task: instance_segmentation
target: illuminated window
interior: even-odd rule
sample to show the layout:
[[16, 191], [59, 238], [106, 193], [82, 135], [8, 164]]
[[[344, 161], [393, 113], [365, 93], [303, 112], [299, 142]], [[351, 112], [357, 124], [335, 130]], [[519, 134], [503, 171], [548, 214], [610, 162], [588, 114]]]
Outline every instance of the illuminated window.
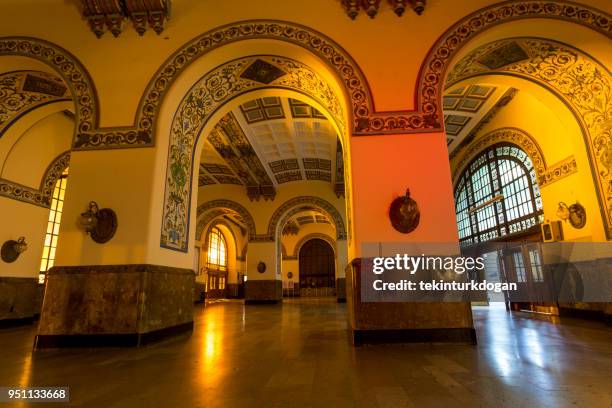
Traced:
[[529, 254], [532, 273], [534, 282], [543, 282], [544, 278], [541, 259], [540, 252], [537, 250], [529, 250]]
[[213, 227], [209, 234], [208, 241], [209, 243], [208, 248], [207, 263], [209, 268], [221, 270], [227, 270], [227, 247], [225, 239], [220, 231], [217, 227]]
[[44, 285], [45, 281], [46, 273], [54, 264], [55, 256], [59, 234], [60, 225], [64, 201], [65, 191], [67, 183], [68, 170], [67, 168], [56, 182], [52, 198], [45, 239], [39, 275], [39, 283]]
[[513, 145], [499, 144], [486, 149], [468, 165], [460, 177], [455, 190], [456, 219], [461, 243], [474, 243], [488, 241], [529, 229], [541, 223], [543, 219], [543, 208], [535, 170], [529, 156], [521, 149]]

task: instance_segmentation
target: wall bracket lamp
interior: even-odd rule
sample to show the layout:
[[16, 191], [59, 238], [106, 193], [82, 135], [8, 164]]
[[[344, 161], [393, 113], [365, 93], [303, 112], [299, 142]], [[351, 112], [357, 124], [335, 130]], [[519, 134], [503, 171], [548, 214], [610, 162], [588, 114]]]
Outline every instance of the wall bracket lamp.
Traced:
[[97, 243], [105, 243], [112, 239], [116, 232], [118, 226], [118, 222], [116, 214], [112, 209], [108, 208], [99, 209], [98, 205], [95, 201], [91, 201], [88, 206], [88, 210], [81, 214], [79, 221], [80, 225], [91, 238]]
[[21, 253], [27, 250], [27, 244], [25, 241], [25, 237], [20, 237], [17, 241], [13, 240], [9, 240], [5, 242], [2, 246], [0, 251], [2, 260], [7, 263], [11, 263], [17, 260]]

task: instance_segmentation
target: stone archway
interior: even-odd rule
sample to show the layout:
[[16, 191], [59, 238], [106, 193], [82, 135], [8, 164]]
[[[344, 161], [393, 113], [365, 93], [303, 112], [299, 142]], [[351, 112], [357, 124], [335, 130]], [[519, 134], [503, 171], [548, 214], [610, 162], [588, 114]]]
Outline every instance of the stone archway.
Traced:
[[199, 205], [197, 209], [197, 216], [196, 237], [200, 237], [204, 229], [213, 219], [226, 214], [236, 213], [244, 223], [249, 238], [256, 235], [256, 231], [255, 222], [252, 216], [246, 208], [239, 203], [229, 200], [213, 200]]
[[277, 208], [271, 217], [268, 224], [267, 235], [267, 240], [274, 241], [279, 232], [279, 227], [283, 225], [286, 220], [297, 213], [304, 210], [304, 207], [312, 206], [320, 209], [327, 213], [333, 221], [335, 226], [337, 240], [347, 240], [347, 234], [345, 224], [341, 214], [331, 203], [321, 198], [313, 196], [300, 196], [287, 201]]
[[307, 241], [314, 239], [318, 239], [326, 241], [334, 251], [334, 255], [337, 259], [337, 253], [336, 242], [328, 235], [320, 233], [312, 233], [306, 235], [299, 240], [295, 245], [293, 254], [293, 258], [297, 259], [301, 248]]
[[[608, 158], [612, 153], [612, 130], [608, 121], [612, 113], [612, 81], [609, 71], [592, 57], [573, 47], [548, 39], [516, 37], [493, 42], [477, 48], [460, 60], [449, 74], [449, 86], [466, 79], [482, 75], [508, 75], [527, 80], [540, 86], [549, 91], [564, 103], [573, 114], [582, 131], [593, 178], [595, 184], [607, 238], [612, 240], [612, 169]], [[500, 66], [488, 67], [477, 61], [496, 51], [503, 59], [504, 55], [501, 51], [505, 46], [514, 48], [522, 58], [514, 60], [510, 59]]]
[[[324, 107], [339, 129], [344, 129], [345, 113], [339, 100], [330, 86], [319, 74], [300, 62], [283, 57], [258, 55], [236, 59], [222, 64], [202, 77], [183, 98], [179, 107], [175, 114], [171, 127], [161, 234], [161, 247], [184, 252], [188, 251], [189, 229], [189, 217], [192, 189], [193, 167], [193, 158], [199, 137], [206, 123], [215, 112], [232, 99], [251, 91], [271, 88], [295, 91], [312, 99]], [[247, 72], [258, 72], [259, 67], [265, 67], [264, 72], [275, 72], [274, 77], [266, 78], [250, 77]]]

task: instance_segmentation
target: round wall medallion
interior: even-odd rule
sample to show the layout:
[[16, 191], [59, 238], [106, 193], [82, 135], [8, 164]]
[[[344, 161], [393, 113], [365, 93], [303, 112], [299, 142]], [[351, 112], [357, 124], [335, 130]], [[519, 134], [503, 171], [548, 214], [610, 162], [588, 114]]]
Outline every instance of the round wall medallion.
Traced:
[[10, 240], [4, 243], [1, 248], [1, 259], [7, 263], [11, 263], [17, 260], [20, 254], [14, 250], [14, 248], [18, 241]]
[[287, 276], [290, 280], [293, 276], [293, 274], [290, 270], [287, 274]]
[[575, 228], [579, 229], [583, 228], [586, 224], [586, 210], [580, 203], [576, 203], [569, 206], [569, 221], [571, 225]]
[[264, 262], [260, 261], [257, 266], [257, 271], [260, 273], [264, 273], [266, 270], [266, 264]]
[[392, 226], [398, 231], [402, 233], [409, 233], [415, 230], [419, 224], [420, 220], [420, 211], [417, 202], [410, 197], [410, 192], [407, 188], [405, 196], [396, 198], [391, 204], [389, 211], [389, 216]]
[[116, 232], [118, 224], [116, 213], [111, 209], [107, 208], [103, 208], [97, 212], [97, 224], [94, 230], [90, 234], [92, 239], [97, 243], [103, 244], [107, 242], [112, 239]]

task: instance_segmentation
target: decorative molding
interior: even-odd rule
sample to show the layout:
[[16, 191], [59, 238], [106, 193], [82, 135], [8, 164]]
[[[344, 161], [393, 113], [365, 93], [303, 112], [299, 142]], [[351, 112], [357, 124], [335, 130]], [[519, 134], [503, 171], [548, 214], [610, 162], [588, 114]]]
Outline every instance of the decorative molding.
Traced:
[[[381, 0], [342, 0], [341, 4], [348, 16], [353, 20], [356, 18], [362, 9], [370, 18], [374, 18], [378, 13], [381, 4]], [[394, 13], [399, 17], [403, 15], [407, 7], [411, 7], [417, 15], [421, 15], [425, 8], [426, 0], [387, 0]]]
[[56, 76], [44, 72], [36, 71], [16, 71], [0, 75], [0, 138], [14, 122], [27, 113], [36, 108], [46, 104], [61, 101], [70, 101], [71, 99], [68, 88], [61, 79]]
[[239, 203], [229, 200], [213, 200], [202, 204], [197, 207], [197, 218], [196, 237], [200, 237], [204, 229], [213, 219], [228, 214], [235, 213], [239, 216], [241, 221], [245, 224], [249, 239], [256, 235], [256, 228], [254, 219], [247, 209]]
[[131, 20], [136, 31], [142, 36], [146, 31], [148, 24], [158, 35], [163, 31], [164, 25], [170, 14], [170, 0], [149, 0], [145, 1], [137, 0], [81, 0], [83, 17], [88, 21], [91, 29], [98, 38], [101, 38], [107, 29], [116, 37], [123, 31], [123, 23], [125, 19]]
[[[276, 88], [295, 90], [311, 97], [325, 107], [337, 122], [339, 127], [343, 128], [344, 113], [337, 97], [324, 79], [308, 67], [294, 60], [275, 56], [250, 56], [228, 62], [214, 69], [202, 77], [183, 98], [171, 124], [164, 207], [160, 245], [165, 248], [184, 252], [188, 251], [188, 219], [191, 200], [194, 150], [204, 125], [213, 113], [226, 102], [243, 93], [272, 86]], [[285, 73], [267, 84], [244, 78], [243, 73], [257, 61], [262, 60], [279, 68]], [[255, 186], [259, 193], [265, 197], [271, 195], [270, 186]], [[246, 190], [250, 197], [254, 194]]]
[[541, 186], [545, 179], [544, 179], [547, 169], [544, 155], [536, 141], [530, 134], [521, 129], [508, 127], [494, 130], [476, 139], [466, 147], [457, 164], [454, 174], [454, 185], [461, 174], [463, 174], [464, 168], [481, 152], [491, 146], [502, 143], [508, 143], [516, 145], [520, 148], [530, 157], [538, 179], [538, 184]]
[[308, 241], [315, 239], [320, 239], [326, 241], [332, 248], [334, 252], [334, 256], [337, 257], [337, 245], [335, 240], [329, 236], [325, 234], [321, 233], [312, 233], [306, 235], [299, 240], [294, 247], [293, 257], [296, 259], [299, 259], [299, 253], [302, 246]]
[[572, 155], [550, 166], [546, 171], [540, 182], [540, 187], [548, 185], [564, 178], [577, 172], [578, 170], [577, 163], [575, 157]]
[[65, 152], [55, 158], [44, 173], [39, 190], [12, 182], [8, 180], [0, 178], [0, 196], [28, 203], [46, 208], [50, 208], [53, 194], [56, 182], [68, 166], [70, 159], [70, 152]]
[[336, 236], [337, 240], [345, 240], [347, 236], [344, 220], [336, 208], [329, 202], [321, 198], [313, 196], [301, 196], [290, 199], [277, 208], [271, 217], [268, 224], [267, 235], [268, 241], [274, 241], [277, 235], [279, 225], [283, 225], [285, 221], [301, 211], [304, 211], [305, 207], [316, 207], [327, 213], [333, 221], [336, 229]]
[[[535, 38], [514, 38], [487, 44], [471, 52], [461, 60], [451, 74], [454, 82], [478, 75], [491, 74], [511, 75], [526, 79], [542, 86], [552, 92], [571, 110], [581, 127], [588, 153], [606, 232], [608, 239], [612, 239], [612, 121], [612, 77], [609, 70], [591, 57], [568, 45], [551, 40]], [[511, 42], [517, 43], [528, 54], [530, 58], [491, 70], [477, 62], [482, 56]]]

